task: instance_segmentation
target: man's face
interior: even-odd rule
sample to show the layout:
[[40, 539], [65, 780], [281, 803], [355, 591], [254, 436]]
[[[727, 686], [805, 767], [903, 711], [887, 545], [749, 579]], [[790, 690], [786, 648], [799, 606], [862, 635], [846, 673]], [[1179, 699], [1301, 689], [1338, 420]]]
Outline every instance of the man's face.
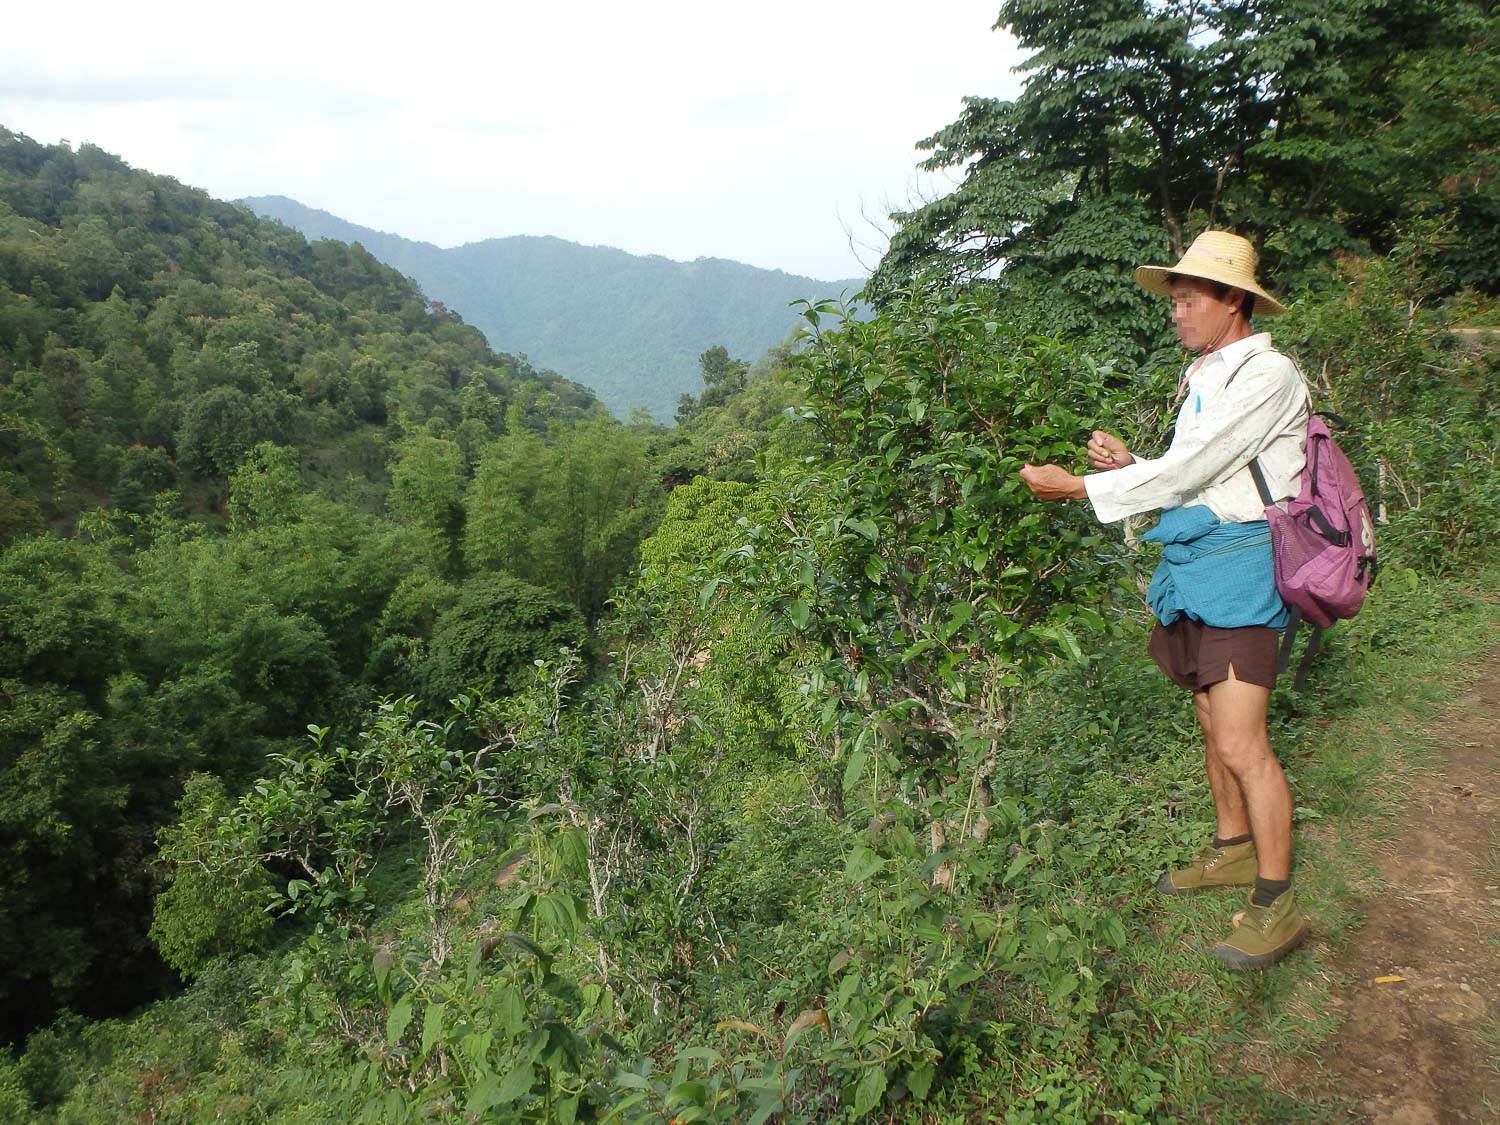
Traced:
[[1239, 305], [1244, 296], [1243, 291], [1230, 288], [1221, 297], [1212, 283], [1192, 278], [1180, 278], [1172, 282], [1170, 292], [1173, 325], [1184, 347], [1190, 351], [1200, 352], [1221, 339], [1238, 314]]

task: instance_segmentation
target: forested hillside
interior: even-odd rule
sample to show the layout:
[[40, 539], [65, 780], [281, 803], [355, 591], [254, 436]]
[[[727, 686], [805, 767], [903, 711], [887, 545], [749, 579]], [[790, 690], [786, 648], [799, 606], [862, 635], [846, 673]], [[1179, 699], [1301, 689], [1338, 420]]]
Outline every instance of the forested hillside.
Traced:
[[381, 470], [384, 440], [425, 426], [465, 428], [472, 442], [499, 431], [506, 408], [515, 403], [542, 430], [551, 418], [577, 418], [591, 407], [591, 395], [565, 380], [539, 375], [521, 360], [488, 352], [479, 333], [432, 309], [414, 285], [361, 251], [336, 244], [310, 245], [300, 236], [161, 177], [146, 176], [95, 148], [49, 148], [0, 132], [0, 361], [8, 375], [3, 409], [10, 422], [0, 528], [9, 534], [67, 522], [100, 501], [143, 515], [162, 491], [175, 490], [198, 509], [208, 507], [246, 451], [262, 440], [298, 449], [302, 468], [327, 481]]
[[21, 1035], [67, 1004], [92, 1015], [116, 1011], [156, 994], [170, 982], [146, 937], [156, 883], [154, 833], [172, 814], [189, 770], [210, 770], [236, 790], [315, 720], [348, 730], [374, 696], [411, 690], [438, 700], [472, 683], [506, 680], [561, 642], [577, 644], [660, 511], [661, 490], [647, 459], [648, 434], [622, 430], [583, 388], [488, 350], [480, 333], [427, 301], [412, 283], [356, 248], [303, 236], [84, 145], [76, 152], [0, 131], [0, 590], [0, 790], [0, 842], [8, 867], [0, 897], [0, 1034]]
[[[1480, 2], [1014, 3], [999, 18], [1031, 55], [1032, 80], [1014, 103], [976, 100], [930, 144], [962, 186], [898, 222], [867, 321], [824, 302], [801, 307], [805, 335], [763, 357], [705, 345], [679, 427], [620, 426], [563, 383], [537, 379], [359, 250], [294, 234], [105, 157], [7, 135], [0, 151], [0, 415], [13, 456], [0, 580], [0, 995], [15, 1053], [0, 1057], [0, 1118], [49, 1122], [783, 1121], [1280, 1122], [1329, 1118], [1264, 1078], [1278, 1053], [1312, 1048], [1337, 1018], [1329, 959], [1358, 914], [1341, 826], [1367, 833], [1393, 794], [1371, 727], [1410, 706], [1415, 668], [1464, 657], [1499, 633], [1494, 566], [1500, 562], [1500, 313], [1484, 215], [1500, 214], [1500, 17]], [[1206, 950], [1223, 914], [1155, 894], [1156, 879], [1214, 831], [1192, 705], [1144, 657], [1151, 547], [1076, 505], [1040, 506], [1016, 475], [1027, 461], [1083, 465], [1082, 437], [1106, 423], [1137, 450], [1160, 450], [1184, 354], [1170, 344], [1167, 309], [1128, 281], [1212, 224], [1240, 228], [1265, 248], [1265, 275], [1292, 310], [1271, 327], [1333, 411], [1379, 518], [1383, 574], [1360, 618], [1331, 632], [1306, 695], [1276, 690], [1271, 733], [1297, 798], [1297, 879], [1314, 937], [1270, 974], [1223, 974]]]
[[710, 346], [720, 345], [736, 356], [756, 357], [784, 341], [798, 321], [792, 302], [854, 296], [863, 280], [821, 281], [719, 259], [678, 262], [657, 256], [645, 257], [606, 247], [584, 246], [551, 237], [518, 236], [490, 239], [448, 249], [361, 227], [284, 197], [266, 196], [241, 201], [258, 214], [284, 223], [309, 238], [358, 243], [381, 261], [415, 279], [427, 293], [483, 331], [492, 347], [519, 354], [588, 386], [617, 417], [626, 419], [633, 408], [646, 408], [659, 423], [672, 420], [680, 395], [698, 390], [698, 355]]

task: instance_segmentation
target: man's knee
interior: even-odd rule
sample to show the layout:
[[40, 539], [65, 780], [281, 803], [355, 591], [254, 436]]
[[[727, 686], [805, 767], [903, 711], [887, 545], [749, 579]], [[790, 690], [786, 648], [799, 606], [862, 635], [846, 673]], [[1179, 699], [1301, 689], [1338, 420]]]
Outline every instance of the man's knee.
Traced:
[[1275, 759], [1265, 731], [1230, 731], [1217, 731], [1212, 743], [1213, 753], [1221, 765], [1238, 778], [1242, 778], [1270, 764], [1275, 765]]

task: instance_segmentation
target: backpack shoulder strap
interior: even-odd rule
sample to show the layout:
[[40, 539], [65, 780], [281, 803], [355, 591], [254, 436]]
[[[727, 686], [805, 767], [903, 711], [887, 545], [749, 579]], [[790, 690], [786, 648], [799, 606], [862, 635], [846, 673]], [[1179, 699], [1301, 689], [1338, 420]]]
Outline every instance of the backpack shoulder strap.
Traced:
[[[1296, 639], [1305, 623], [1300, 608], [1289, 605], [1289, 616], [1278, 651], [1277, 674], [1285, 674], [1289, 669]], [[1320, 649], [1324, 631], [1322, 627], [1311, 625], [1311, 630], [1294, 678], [1293, 691], [1300, 693], [1304, 691], [1314, 660]]]
[[1242, 368], [1252, 359], [1264, 354], [1275, 352], [1275, 349], [1262, 349], [1249, 352], [1231, 371], [1224, 385], [1227, 389]]
[[[1260, 355], [1273, 354], [1280, 355], [1293, 365], [1302, 379], [1307, 392], [1309, 412], [1311, 412], [1311, 392], [1306, 383], [1306, 377], [1302, 373], [1300, 367], [1293, 358], [1274, 348], [1254, 350], [1247, 355], [1233, 369], [1223, 385], [1227, 388], [1242, 368], [1252, 359]], [[1269, 507], [1275, 504], [1257, 456], [1248, 465], [1264, 507]]]
[[1249, 467], [1263, 505], [1268, 508], [1275, 503], [1257, 457], [1251, 460]]
[[1300, 693], [1305, 689], [1307, 681], [1314, 659], [1319, 651], [1324, 632], [1323, 628], [1314, 626], [1294, 679], [1293, 690]]
[[[1246, 355], [1233, 369], [1225, 382], [1226, 387], [1230, 384], [1238, 373], [1250, 360], [1263, 355], [1279, 355], [1290, 363], [1303, 379], [1305, 388], [1307, 384], [1306, 377], [1297, 361], [1291, 356], [1276, 348], [1272, 347], [1255, 350]], [[1311, 393], [1309, 388], [1309, 401]]]
[[1289, 667], [1294, 647], [1294, 643], [1302, 621], [1302, 616], [1300, 608], [1293, 606], [1288, 606], [1288, 619], [1282, 634], [1281, 642], [1279, 646], [1276, 671], [1279, 675], [1285, 673]]

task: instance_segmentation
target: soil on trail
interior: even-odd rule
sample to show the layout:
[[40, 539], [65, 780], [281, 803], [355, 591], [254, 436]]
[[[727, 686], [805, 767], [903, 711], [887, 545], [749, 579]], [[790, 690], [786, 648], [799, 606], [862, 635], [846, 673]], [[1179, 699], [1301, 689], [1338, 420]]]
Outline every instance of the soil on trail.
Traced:
[[1431, 768], [1414, 774], [1405, 784], [1404, 808], [1394, 834], [1367, 849], [1387, 887], [1363, 904], [1367, 915], [1350, 949], [1335, 962], [1347, 985], [1339, 1004], [1345, 1022], [1321, 1052], [1278, 1067], [1274, 1078], [1282, 1087], [1310, 1099], [1347, 1100], [1353, 1107], [1352, 1120], [1394, 1125], [1500, 1122], [1500, 1060], [1494, 1047], [1500, 1026], [1500, 829], [1500, 656], [1497, 652], [1481, 667], [1479, 677], [1434, 731], [1437, 749]]

